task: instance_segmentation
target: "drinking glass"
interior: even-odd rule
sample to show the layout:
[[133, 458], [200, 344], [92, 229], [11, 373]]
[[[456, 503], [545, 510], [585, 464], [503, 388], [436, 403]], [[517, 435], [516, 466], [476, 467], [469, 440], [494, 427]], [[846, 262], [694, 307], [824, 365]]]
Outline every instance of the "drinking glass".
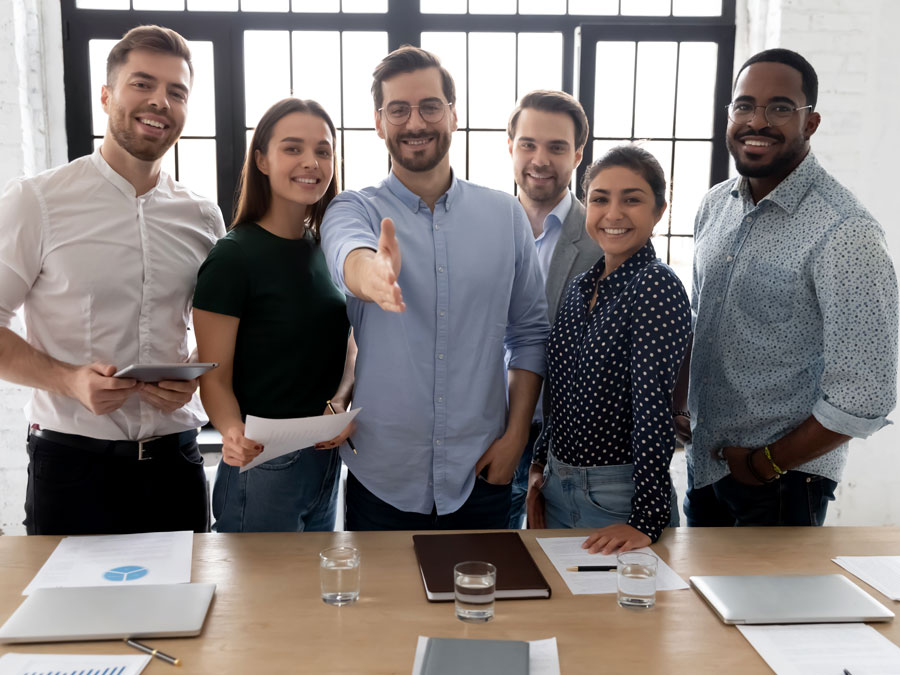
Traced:
[[617, 603], [623, 607], [631, 607], [648, 609], [654, 607], [656, 594], [657, 558], [650, 553], [630, 551], [617, 555]]
[[468, 622], [488, 622], [494, 617], [494, 602], [496, 586], [496, 567], [491, 563], [476, 561], [468, 561], [456, 564], [454, 568], [454, 582], [456, 615], [460, 620]]
[[320, 563], [320, 575], [322, 600], [328, 604], [339, 606], [355, 603], [359, 596], [360, 582], [360, 554], [357, 549], [349, 546], [339, 546], [325, 549], [319, 553]]

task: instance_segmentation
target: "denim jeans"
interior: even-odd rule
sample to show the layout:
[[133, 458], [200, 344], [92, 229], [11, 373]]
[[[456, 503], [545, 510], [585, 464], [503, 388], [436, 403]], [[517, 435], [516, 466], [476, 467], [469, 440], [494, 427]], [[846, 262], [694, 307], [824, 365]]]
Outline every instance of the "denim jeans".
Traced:
[[525, 515], [529, 473], [532, 462], [534, 444], [539, 436], [542, 428], [542, 422], [532, 422], [529, 438], [514, 476], [511, 487], [511, 500], [508, 529], [521, 529]]
[[[575, 467], [558, 461], [551, 452], [545, 469], [542, 493], [545, 499], [545, 520], [547, 528], [599, 528], [627, 521], [631, 514], [634, 491], [633, 464], [586, 467]], [[671, 499], [669, 527], [676, 527], [680, 524], [675, 491], [673, 486]]]
[[319, 450], [308, 448], [292, 452], [264, 463], [242, 474], [238, 468], [220, 461], [214, 483], [212, 503], [215, 520], [213, 529], [219, 532], [253, 532], [330, 531], [334, 529], [340, 458], [337, 450]]
[[827, 478], [798, 471], [789, 471], [778, 480], [760, 486], [744, 485], [729, 475], [713, 484], [699, 489], [693, 487], [693, 475], [688, 466], [688, 490], [684, 500], [684, 509], [688, 526], [821, 526], [824, 522], [829, 501], [834, 501], [834, 493], [837, 483]]

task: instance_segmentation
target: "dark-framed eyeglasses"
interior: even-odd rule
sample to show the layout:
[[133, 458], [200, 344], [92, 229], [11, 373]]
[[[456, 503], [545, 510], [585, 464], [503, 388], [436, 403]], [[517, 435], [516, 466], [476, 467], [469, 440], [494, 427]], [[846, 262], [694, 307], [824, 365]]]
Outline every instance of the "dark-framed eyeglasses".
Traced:
[[729, 119], [737, 124], [747, 124], [752, 121], [758, 108], [763, 108], [766, 120], [770, 126], [776, 127], [786, 124], [796, 112], [806, 109], [812, 109], [812, 105], [796, 107], [786, 103], [774, 102], [767, 105], [757, 105], [747, 102], [732, 102], [726, 106]]
[[440, 122], [444, 117], [445, 113], [445, 109], [451, 107], [453, 103], [445, 103], [439, 100], [426, 100], [417, 105], [412, 105], [402, 102], [395, 102], [378, 109], [378, 113], [383, 113], [387, 120], [394, 125], [400, 125], [404, 124], [409, 120], [413, 109], [417, 109], [422, 120], [432, 124]]

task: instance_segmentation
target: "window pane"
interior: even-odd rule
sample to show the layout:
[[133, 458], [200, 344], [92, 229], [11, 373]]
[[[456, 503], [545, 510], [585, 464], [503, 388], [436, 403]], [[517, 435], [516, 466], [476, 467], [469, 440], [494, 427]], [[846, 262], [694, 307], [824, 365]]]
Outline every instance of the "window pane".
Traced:
[[421, 39], [422, 48], [432, 52], [440, 59], [442, 64], [450, 73], [454, 79], [457, 99], [455, 107], [457, 114], [459, 127], [465, 127], [467, 123], [466, 33], [461, 32], [451, 33], [423, 32]]
[[174, 178], [176, 177], [175, 145], [173, 145], [166, 153], [163, 158], [161, 166], [162, 170]]
[[651, 238], [658, 257], [672, 267], [683, 284], [689, 299], [691, 294], [692, 278], [693, 244], [693, 237], [667, 237], [662, 234], [663, 221], [655, 228], [659, 234]]
[[187, 0], [187, 7], [189, 11], [236, 11], [240, 8], [238, 0]]
[[548, 15], [555, 14], [560, 15], [566, 13], [566, 0], [519, 0], [519, 6], [518, 10], [520, 14], [543, 14]]
[[507, 192], [512, 194], [514, 185], [507, 140], [507, 135], [505, 131], [490, 131], [488, 132], [470, 132], [469, 143], [469, 180], [479, 184]]
[[387, 0], [342, 0], [342, 11], [346, 13], [387, 13]]
[[677, 50], [677, 42], [639, 42], [638, 47], [637, 72], [637, 90], [635, 100], [635, 137], [648, 137], [671, 136], [674, 130], [675, 70]]
[[631, 143], [630, 139], [624, 138], [626, 139], [610, 139], [594, 141], [593, 146], [593, 160], [596, 161], [602, 157], [605, 153], [614, 147], [621, 145]]
[[508, 116], [516, 102], [515, 43], [515, 35], [511, 33], [500, 33], [474, 32], [469, 34], [469, 45], [470, 63], [475, 64], [490, 64], [489, 67], [472, 67], [470, 73], [470, 126], [478, 128], [505, 128]]
[[289, 9], [289, 0], [241, 0], [241, 11], [274, 12], [287, 12]]
[[185, 0], [133, 0], [133, 9], [138, 10], [173, 11], [185, 10]]
[[721, 16], [722, 12], [722, 4], [721, 0], [674, 0], [673, 5], [673, 15], [678, 16]]
[[374, 127], [374, 107], [371, 95], [372, 72], [378, 63], [387, 53], [387, 34], [383, 32], [348, 32], [343, 32], [343, 98], [344, 102], [343, 125], [349, 127]]
[[420, 11], [423, 13], [436, 13], [459, 14], [465, 14], [467, 11], [467, 0], [420, 0]]
[[695, 142], [677, 142], [675, 146], [674, 185], [671, 208], [672, 224], [672, 233], [681, 234], [693, 234], [694, 219], [701, 200], [710, 187], [710, 181], [712, 142], [699, 141]]
[[634, 78], [635, 42], [598, 42], [596, 46], [595, 113], [592, 127], [594, 137], [630, 137], [632, 132], [632, 105]]
[[469, 10], [470, 14], [516, 14], [516, 0], [470, 0], [469, 5]]
[[621, 5], [621, 15], [669, 15], [671, 7], [671, 0], [622, 0]]
[[[304, 99], [314, 99], [323, 106], [337, 127], [341, 125], [340, 70], [340, 34], [336, 31], [325, 32], [311, 31], [294, 31], [292, 35], [293, 43], [293, 90], [296, 97]], [[315, 55], [315, 67], [309, 67], [310, 55]]]
[[452, 134], [451, 144], [449, 152], [450, 163], [456, 177], [460, 178], [469, 179], [466, 170], [466, 136], [467, 132], [459, 130]]
[[129, 0], [76, 0], [76, 8], [81, 9], [96, 9], [119, 10], [128, 10], [130, 7]]
[[561, 33], [520, 33], [518, 37], [518, 87], [516, 96], [517, 100], [526, 93], [535, 89], [554, 89], [558, 90], [562, 88], [562, 80], [563, 42]]
[[244, 31], [244, 42], [245, 97], [246, 101], [246, 124], [255, 126], [262, 115], [272, 104], [290, 95], [290, 60], [289, 35], [288, 31]]
[[358, 190], [378, 183], [385, 177], [388, 171], [388, 154], [383, 140], [379, 138], [374, 130], [344, 132], [344, 162], [345, 182], [344, 189]]
[[292, 0], [292, 10], [295, 12], [311, 12], [336, 13], [340, 11], [340, 0]]
[[187, 41], [191, 52], [195, 76], [189, 98], [187, 119], [182, 135], [216, 136], [215, 100], [215, 88], [213, 46], [213, 42]]
[[618, 0], [569, 0], [568, 9], [570, 15], [617, 15], [619, 11]]
[[193, 191], [216, 202], [217, 194], [216, 156], [216, 143], [214, 139], [185, 139], [178, 142], [179, 179]]
[[100, 99], [102, 85], [106, 83], [106, 60], [110, 51], [118, 40], [89, 40], [90, 92], [92, 104], [92, 133], [97, 136], [104, 136], [107, 124], [107, 116], [102, 107]]
[[717, 55], [717, 43], [686, 42], [680, 44], [679, 71], [676, 116], [676, 135], [680, 137], [711, 138], [713, 133], [714, 101]]
[[666, 198], [668, 200], [671, 183], [671, 171], [673, 151], [671, 141], [639, 141], [635, 143], [652, 154], [659, 162], [664, 172], [667, 184], [666, 189]]

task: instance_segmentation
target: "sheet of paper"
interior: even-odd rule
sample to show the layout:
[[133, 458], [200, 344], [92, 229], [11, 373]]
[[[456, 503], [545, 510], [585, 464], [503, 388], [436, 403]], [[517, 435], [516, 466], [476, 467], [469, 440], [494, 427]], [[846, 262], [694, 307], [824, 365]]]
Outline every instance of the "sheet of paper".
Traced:
[[900, 675], [900, 649], [872, 627], [864, 624], [847, 624], [761, 625], [746, 626], [742, 625], [736, 627], [777, 675], [843, 675], [845, 669], [853, 675]]
[[[529, 641], [529, 675], [560, 675], [560, 670], [556, 637], [548, 639]], [[419, 636], [411, 675], [421, 675], [425, 651], [429, 638], [424, 636]]]
[[270, 419], [247, 415], [245, 422], [245, 437], [256, 441], [264, 446], [263, 452], [240, 469], [241, 473], [262, 463], [296, 450], [312, 446], [317, 443], [327, 441], [339, 435], [348, 424], [349, 424], [363, 408], [355, 408], [348, 412], [331, 415], [285, 419]]
[[[616, 555], [591, 554], [581, 547], [585, 536], [574, 537], [536, 538], [538, 542], [558, 572], [574, 595], [616, 593], [617, 589], [616, 572], [575, 572], [567, 571], [566, 567], [584, 565], [616, 565]], [[677, 574], [653, 551], [648, 547], [635, 550], [652, 554], [658, 558], [657, 591], [687, 589], [689, 585]]]
[[7, 653], [0, 658], [0, 675], [138, 675], [150, 661], [151, 655], [76, 655]]
[[900, 556], [840, 556], [833, 559], [833, 561], [894, 601], [900, 601]]
[[64, 537], [50, 556], [22, 593], [28, 595], [37, 588], [186, 583], [190, 582], [193, 538], [192, 531], [71, 537]]

